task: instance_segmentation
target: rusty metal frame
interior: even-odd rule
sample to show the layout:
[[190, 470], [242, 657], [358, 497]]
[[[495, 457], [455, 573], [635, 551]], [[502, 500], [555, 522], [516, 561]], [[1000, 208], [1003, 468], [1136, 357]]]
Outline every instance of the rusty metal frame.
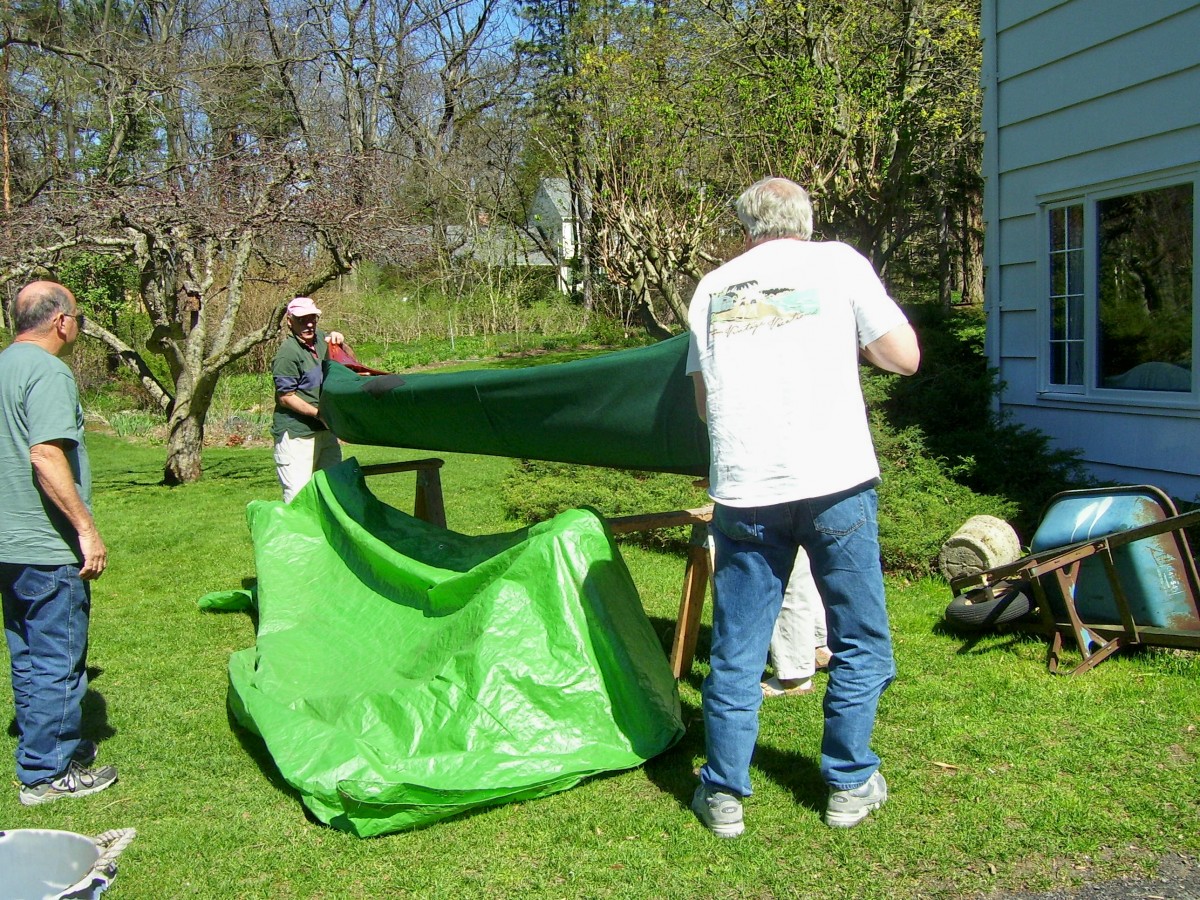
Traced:
[[[1053, 674], [1073, 675], [1086, 672], [1125, 647], [1142, 645], [1200, 650], [1200, 630], [1141, 626], [1136, 623], [1113, 559], [1113, 550], [1142, 539], [1171, 533], [1176, 543], [1193, 618], [1200, 620], [1197, 598], [1200, 594], [1200, 580], [1184, 529], [1200, 523], [1200, 510], [1178, 515], [1169, 498], [1156, 491], [1165, 511], [1174, 513], [1163, 520], [1106, 536], [1032, 554], [1019, 560], [978, 573], [963, 575], [950, 581], [955, 596], [966, 591], [984, 589], [989, 599], [994, 599], [993, 586], [1002, 581], [1027, 580], [1031, 585], [1038, 606], [1039, 623], [1031, 628], [1050, 637], [1046, 668]], [[1084, 560], [1097, 556], [1101, 559], [1122, 624], [1083, 622], [1075, 603], [1075, 590]], [[1042, 578], [1053, 577], [1064, 602], [1065, 620], [1056, 620]], [[1068, 671], [1060, 671], [1060, 655], [1069, 635], [1082, 658], [1082, 662]]]

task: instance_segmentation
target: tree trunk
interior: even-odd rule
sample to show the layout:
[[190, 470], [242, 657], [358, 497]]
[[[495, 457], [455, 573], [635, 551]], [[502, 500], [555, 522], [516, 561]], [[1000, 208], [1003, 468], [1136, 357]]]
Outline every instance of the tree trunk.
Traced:
[[169, 431], [167, 446], [167, 456], [164, 468], [164, 484], [172, 486], [198, 481], [204, 471], [202, 458], [206, 417], [211, 403], [217, 375], [203, 373], [193, 381], [185, 377], [178, 384], [175, 404], [168, 421]]
[[962, 299], [965, 304], [982, 305], [984, 297], [983, 228], [980, 199], [976, 194], [964, 207], [964, 240], [962, 265], [963, 279], [963, 290]]
[[943, 200], [939, 205], [938, 239], [937, 246], [937, 258], [939, 285], [939, 303], [944, 311], [949, 312], [953, 301], [953, 293], [955, 286], [954, 267], [952, 259], [951, 245], [953, 241], [953, 230], [951, 226], [952, 211], [948, 201]]
[[652, 297], [650, 289], [643, 274], [639, 274], [630, 286], [634, 301], [634, 307], [647, 333], [657, 340], [663, 340], [674, 335], [657, 317], [653, 308]]
[[204, 427], [203, 418], [193, 415], [172, 418], [167, 446], [167, 457], [164, 469], [164, 484], [171, 486], [197, 481], [201, 477], [203, 469], [202, 458]]
[[3, 211], [6, 216], [11, 213], [11, 163], [9, 129], [8, 125], [9, 117], [9, 95], [8, 91], [9, 73], [9, 50], [0, 51], [0, 156], [2, 171], [3, 193]]

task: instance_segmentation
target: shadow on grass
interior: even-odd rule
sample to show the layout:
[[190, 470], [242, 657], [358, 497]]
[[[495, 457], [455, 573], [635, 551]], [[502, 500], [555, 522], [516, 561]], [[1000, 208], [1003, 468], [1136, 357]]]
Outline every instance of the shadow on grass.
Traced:
[[118, 472], [107, 471], [103, 475], [93, 475], [93, 489], [95, 493], [157, 487], [161, 487], [163, 478], [161, 466], [152, 470], [136, 469], [130, 469]]
[[231, 731], [244, 751], [256, 764], [264, 776], [273, 787], [282, 794], [299, 801], [301, 795], [283, 777], [263, 738], [239, 723], [228, 703], [226, 707], [227, 718]]
[[[213, 459], [205, 458], [205, 474], [233, 480], [259, 480], [268, 485], [277, 486], [274, 464], [270, 459], [257, 455], [239, 459], [232, 452]], [[267, 499], [279, 499], [273, 494]]]
[[824, 813], [829, 791], [820, 770], [816, 757], [819, 752], [819, 746], [814, 746], [811, 753], [760, 745], [755, 750], [753, 764], [775, 783], [791, 793], [796, 803], [819, 814]]
[[[692, 761], [705, 759], [705, 734], [701, 707], [681, 699], [681, 715], [686, 730], [682, 739], [672, 748], [647, 762], [644, 767], [649, 780], [667, 794], [673, 796], [683, 809], [688, 809], [698, 781], [698, 774]], [[824, 811], [828, 791], [817, 762], [818, 746], [808, 754], [801, 750], [783, 749], [759, 743], [755, 748], [753, 765], [761, 774], [792, 793], [796, 803], [820, 814]], [[693, 664], [680, 680], [700, 694], [704, 678], [695, 665], [695, 661], [707, 661], [711, 642], [711, 627], [702, 624], [699, 631]], [[659, 616], [650, 620], [664, 647], [664, 651], [669, 654], [675, 626], [674, 621]]]
[[[684, 737], [672, 748], [647, 762], [644, 767], [648, 779], [664, 793], [673, 797], [683, 809], [689, 809], [692, 797], [698, 782], [698, 773], [692, 760], [705, 761], [705, 738], [701, 712], [698, 707], [684, 703], [682, 707], [686, 729]], [[760, 743], [755, 747], [753, 765], [757, 772], [753, 777], [765, 777], [791, 793], [796, 803], [819, 814], [824, 812], [828, 791], [815, 758], [820, 749], [815, 746], [809, 754], [800, 749], [784, 749]]]
[[[704, 677], [696, 671], [696, 661], [707, 661], [711, 642], [711, 627], [702, 623], [699, 629], [694, 657], [688, 670], [680, 681], [699, 691]], [[670, 657], [677, 622], [670, 618], [651, 616], [649, 621], [668, 659]]]
[[99, 743], [115, 735], [116, 731], [109, 723], [107, 712], [107, 703], [103, 695], [91, 686], [101, 675], [103, 670], [98, 667], [88, 666], [89, 687], [84, 697], [82, 707], [83, 716], [82, 727], [82, 734]]
[[931, 630], [932, 634], [964, 642], [955, 653], [960, 656], [979, 656], [995, 653], [1012, 653], [1015, 648], [1040, 641], [1037, 634], [1022, 630], [1019, 626], [1003, 626], [987, 630], [973, 631], [955, 627], [943, 620], [936, 622]]

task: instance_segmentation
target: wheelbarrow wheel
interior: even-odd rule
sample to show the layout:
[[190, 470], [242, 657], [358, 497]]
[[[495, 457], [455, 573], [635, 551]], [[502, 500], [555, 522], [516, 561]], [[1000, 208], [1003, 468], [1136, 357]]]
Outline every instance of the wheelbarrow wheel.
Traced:
[[1020, 583], [1002, 583], [994, 586], [991, 598], [984, 589], [967, 592], [954, 598], [946, 609], [945, 616], [948, 621], [969, 630], [980, 630], [1016, 621], [1030, 614], [1035, 607], [1029, 597], [1027, 585]]

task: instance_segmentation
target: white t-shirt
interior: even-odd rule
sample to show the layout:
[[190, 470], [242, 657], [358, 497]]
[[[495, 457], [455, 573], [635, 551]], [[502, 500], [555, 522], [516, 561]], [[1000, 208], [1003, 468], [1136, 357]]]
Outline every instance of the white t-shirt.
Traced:
[[844, 243], [778, 239], [759, 244], [701, 279], [689, 307], [691, 339], [686, 372], [701, 371], [707, 391], [707, 416], [711, 442], [710, 496], [717, 502], [734, 507], [763, 506], [832, 494], [878, 478], [879, 471], [868, 427], [858, 370], [859, 350], [907, 321], [864, 257]]

